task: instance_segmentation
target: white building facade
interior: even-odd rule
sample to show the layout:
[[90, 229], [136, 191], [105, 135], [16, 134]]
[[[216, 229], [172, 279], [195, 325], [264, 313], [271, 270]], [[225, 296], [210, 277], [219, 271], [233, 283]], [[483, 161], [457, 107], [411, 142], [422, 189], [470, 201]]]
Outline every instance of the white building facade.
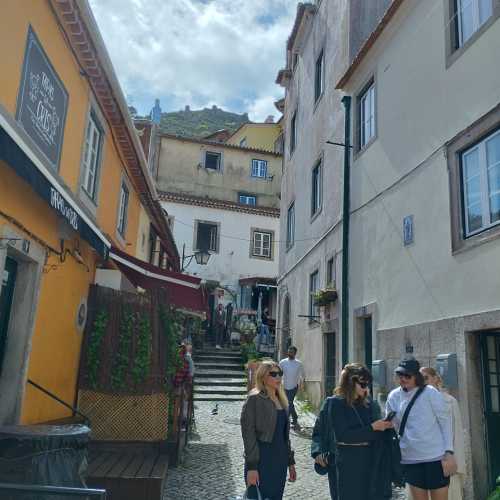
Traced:
[[467, 466], [466, 499], [485, 499], [500, 471], [500, 304], [497, 296], [500, 285], [500, 69], [497, 52], [500, 45], [500, 4], [496, 1], [394, 0], [372, 35], [360, 47], [358, 54], [337, 85], [352, 97], [353, 164], [351, 173], [350, 294], [350, 349], [352, 360], [363, 361], [368, 350], [374, 359], [385, 361], [385, 369], [376, 389], [382, 397], [394, 385], [393, 370], [401, 357], [411, 354], [423, 364], [441, 369], [446, 383], [459, 402], [466, 430]]
[[279, 333], [281, 355], [291, 343], [298, 348], [298, 358], [304, 363], [308, 396], [318, 406], [326, 393], [331, 393], [336, 381], [341, 357], [339, 335], [340, 300], [321, 310], [313, 304], [312, 293], [328, 287], [337, 287], [340, 296], [342, 237], [342, 180], [344, 147], [326, 143], [327, 141], [343, 143], [344, 131], [344, 110], [341, 100], [341, 93], [335, 90], [335, 84], [347, 60], [346, 29], [348, 20], [346, 0], [330, 0], [322, 2], [299, 4], [296, 19], [287, 46], [286, 67], [279, 72], [277, 82], [286, 89], [284, 119], [285, 141], [281, 198], [279, 303]]

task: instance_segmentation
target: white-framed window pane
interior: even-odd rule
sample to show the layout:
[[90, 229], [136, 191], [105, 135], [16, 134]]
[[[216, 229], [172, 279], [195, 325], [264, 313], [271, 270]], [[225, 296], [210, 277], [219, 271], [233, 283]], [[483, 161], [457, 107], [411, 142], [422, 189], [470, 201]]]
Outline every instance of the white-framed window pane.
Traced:
[[459, 0], [459, 10], [458, 14], [459, 16], [460, 36], [462, 44], [466, 42], [475, 31], [475, 24], [474, 19], [475, 15], [474, 8], [474, 0]]
[[117, 227], [119, 232], [124, 235], [126, 227], [128, 205], [129, 193], [128, 189], [123, 183], [121, 187], [120, 198], [120, 202], [118, 223]]
[[99, 150], [101, 142], [101, 132], [91, 116], [89, 119], [85, 139], [85, 148], [83, 160], [83, 187], [87, 193], [92, 197], [94, 197], [96, 184], [99, 154]]
[[483, 225], [481, 186], [481, 181], [479, 159], [479, 148], [477, 147], [463, 155], [463, 172], [465, 192], [465, 203], [467, 222], [467, 232], [470, 233], [479, 230]]
[[252, 175], [253, 177], [266, 178], [267, 176], [267, 161], [263, 160], [254, 160], [256, 159], [252, 160]]
[[270, 258], [271, 257], [272, 235], [273, 234], [269, 233], [255, 231], [253, 234], [253, 246], [252, 253], [254, 256]]
[[311, 316], [310, 320], [314, 319], [313, 316], [319, 316], [319, 307], [314, 305], [314, 299], [313, 295], [319, 288], [319, 273], [320, 272], [316, 271], [310, 275], [309, 286], [309, 315]]
[[221, 154], [219, 153], [210, 152], [206, 152], [205, 157], [205, 168], [213, 170], [220, 170], [221, 156]]
[[485, 142], [486, 150], [486, 157], [488, 173], [489, 202], [490, 218], [491, 223], [494, 223], [500, 220], [500, 133]]
[[360, 125], [359, 123], [360, 131], [360, 147], [365, 146], [375, 134], [375, 88], [373, 84], [360, 98], [359, 104], [360, 108], [359, 113]]
[[480, 25], [484, 24], [492, 15], [493, 13], [493, 9], [492, 0], [478, 0], [479, 2], [479, 21]]
[[295, 218], [294, 204], [293, 204], [289, 207], [287, 215], [287, 247], [293, 246], [294, 240]]

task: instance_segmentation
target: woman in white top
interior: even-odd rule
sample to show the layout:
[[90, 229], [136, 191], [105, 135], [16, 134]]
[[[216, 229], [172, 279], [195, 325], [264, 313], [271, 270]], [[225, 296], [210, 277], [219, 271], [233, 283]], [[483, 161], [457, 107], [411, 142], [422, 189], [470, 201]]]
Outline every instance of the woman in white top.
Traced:
[[[400, 387], [392, 391], [388, 396], [386, 410], [387, 414], [395, 412], [393, 423], [400, 434], [401, 462], [404, 468], [405, 480], [409, 485], [413, 500], [427, 500], [430, 494], [431, 500], [448, 500], [449, 474], [454, 465], [454, 453], [451, 417], [449, 406], [440, 392], [432, 386], [426, 386], [417, 360], [413, 358], [408, 358], [401, 361], [395, 372], [399, 379]], [[417, 394], [415, 401], [408, 414], [406, 425], [402, 434], [401, 423], [407, 407]]]
[[463, 481], [466, 473], [465, 450], [465, 432], [463, 427], [462, 418], [458, 403], [454, 397], [443, 390], [443, 382], [441, 377], [437, 371], [433, 368], [428, 367], [424, 367], [420, 370], [424, 378], [425, 383], [434, 387], [440, 391], [449, 406], [452, 417], [452, 426], [454, 449], [454, 454], [457, 465], [457, 473], [451, 477], [448, 495], [448, 500], [462, 500], [463, 496]]

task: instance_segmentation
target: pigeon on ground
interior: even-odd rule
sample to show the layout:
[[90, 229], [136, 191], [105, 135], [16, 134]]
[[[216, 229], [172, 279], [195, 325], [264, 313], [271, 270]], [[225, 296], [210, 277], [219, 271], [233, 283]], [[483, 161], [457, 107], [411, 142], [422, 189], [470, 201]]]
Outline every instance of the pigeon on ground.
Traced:
[[211, 414], [213, 415], [217, 415], [218, 413], [218, 404], [217, 402], [214, 409], [212, 409]]

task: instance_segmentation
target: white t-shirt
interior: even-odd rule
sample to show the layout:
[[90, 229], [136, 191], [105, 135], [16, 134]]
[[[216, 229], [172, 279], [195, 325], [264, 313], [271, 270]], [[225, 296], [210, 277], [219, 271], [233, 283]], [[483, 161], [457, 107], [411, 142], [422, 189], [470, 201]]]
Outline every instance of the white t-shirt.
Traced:
[[291, 390], [296, 388], [299, 384], [305, 377], [303, 365], [299, 360], [286, 358], [281, 360], [279, 364], [282, 370], [284, 375], [283, 379], [283, 383], [285, 390]]
[[[452, 417], [449, 406], [440, 392], [433, 387], [428, 385], [416, 401], [410, 411], [403, 437], [399, 438], [403, 464], [408, 464], [441, 460], [447, 450], [453, 451]], [[406, 408], [418, 389], [405, 392], [400, 388], [396, 388], [389, 394], [386, 405], [386, 413], [395, 411], [396, 415], [393, 421], [397, 430], [398, 430]]]

